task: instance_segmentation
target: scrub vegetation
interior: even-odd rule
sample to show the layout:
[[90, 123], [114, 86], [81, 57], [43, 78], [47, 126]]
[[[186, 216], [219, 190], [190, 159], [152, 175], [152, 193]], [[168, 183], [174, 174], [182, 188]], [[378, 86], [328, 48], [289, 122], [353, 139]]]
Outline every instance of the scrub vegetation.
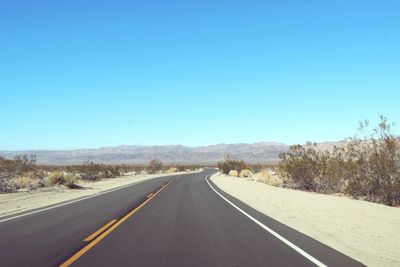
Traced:
[[36, 157], [33, 155], [19, 155], [12, 159], [7, 159], [0, 157], [0, 193], [11, 193], [20, 190], [28, 190], [56, 186], [65, 186], [71, 189], [79, 189], [78, 181], [82, 180], [95, 182], [104, 179], [108, 179], [126, 175], [137, 175], [151, 173], [151, 174], [167, 172], [171, 173], [195, 170], [200, 167], [195, 165], [185, 166], [165, 166], [160, 160], [156, 159], [149, 162], [148, 166], [133, 166], [124, 164], [120, 165], [108, 165], [91, 162], [86, 162], [80, 165], [60, 166], [45, 166], [36, 164]]
[[381, 115], [379, 124], [371, 130], [368, 121], [361, 122], [357, 136], [350, 138], [342, 145], [323, 150], [315, 143], [309, 142], [305, 145], [294, 145], [286, 152], [279, 154], [280, 161], [278, 167], [271, 166], [253, 165], [248, 164], [242, 160], [227, 156], [224, 161], [218, 163], [219, 170], [224, 174], [236, 177], [250, 177], [255, 180], [276, 186], [328, 194], [337, 193], [348, 195], [358, 199], [362, 199], [392, 206], [400, 206], [400, 137], [392, 133], [393, 124], [386, 118]]
[[282, 186], [283, 182], [282, 178], [278, 175], [277, 170], [277, 166], [273, 165], [250, 164], [240, 159], [237, 159], [229, 155], [222, 161], [218, 162], [218, 168], [221, 173], [234, 177], [250, 178], [256, 181], [268, 184], [274, 186]]
[[315, 143], [306, 147], [299, 145], [292, 146], [289, 151], [280, 155], [281, 162], [279, 166], [281, 171], [287, 178], [285, 182], [286, 187], [310, 191], [325, 193], [344, 193], [359, 198], [392, 206], [396, 206], [400, 205], [400, 138], [392, 133], [392, 128], [393, 124], [388, 122], [387, 118], [381, 116], [379, 125], [375, 128], [369, 131], [369, 122], [367, 121], [360, 123], [359, 133], [364, 136], [351, 138], [344, 146], [339, 147], [335, 147], [331, 150], [320, 151]]

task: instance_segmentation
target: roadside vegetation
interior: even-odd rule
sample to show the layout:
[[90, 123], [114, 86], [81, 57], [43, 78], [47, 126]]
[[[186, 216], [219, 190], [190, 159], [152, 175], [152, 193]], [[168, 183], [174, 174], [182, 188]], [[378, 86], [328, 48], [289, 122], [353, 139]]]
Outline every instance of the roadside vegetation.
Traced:
[[358, 199], [362, 199], [392, 206], [400, 206], [400, 137], [392, 133], [392, 128], [394, 124], [389, 122], [385, 117], [381, 116], [379, 124], [371, 130], [368, 121], [361, 122], [357, 137], [350, 138], [342, 145], [327, 149], [321, 149], [317, 144], [309, 142], [305, 145], [294, 145], [286, 152], [279, 155], [280, 161], [277, 167], [272, 166], [250, 165], [239, 159], [234, 159], [228, 155], [224, 161], [218, 163], [219, 170], [225, 174], [238, 177], [250, 177], [255, 180], [276, 186], [328, 194], [337, 193], [348, 195]]
[[392, 133], [392, 125], [385, 117], [381, 116], [379, 125], [375, 128], [370, 130], [368, 121], [360, 123], [359, 133], [363, 136], [351, 138], [343, 147], [335, 147], [331, 150], [320, 151], [315, 144], [305, 147], [298, 145], [291, 147], [289, 151], [280, 155], [280, 169], [287, 178], [285, 185], [291, 188], [324, 193], [342, 193], [350, 195], [356, 198], [360, 198], [392, 206], [396, 206], [400, 205], [400, 138]]
[[171, 173], [195, 170], [201, 168], [195, 165], [175, 166], [165, 166], [159, 159], [151, 160], [147, 166], [133, 166], [124, 164], [120, 165], [107, 165], [90, 162], [86, 162], [80, 165], [60, 166], [45, 166], [36, 164], [36, 157], [33, 155], [19, 155], [12, 159], [7, 159], [0, 157], [0, 193], [10, 193], [23, 190], [31, 190], [41, 188], [56, 186], [64, 186], [73, 189], [77, 189], [82, 188], [77, 184], [81, 181], [88, 181], [93, 182], [105, 179], [109, 179], [124, 176], [131, 176], [145, 174], [153, 174], [166, 172]]
[[155, 159], [151, 161], [150, 161], [149, 165], [147, 169], [150, 174], [153, 174], [162, 170], [163, 168], [163, 164], [159, 159]]
[[227, 155], [223, 161], [218, 162], [218, 168], [221, 173], [234, 177], [249, 178], [259, 182], [265, 183], [274, 186], [282, 186], [283, 182], [282, 178], [277, 174], [277, 166], [268, 164], [263, 165], [261, 164], [250, 164], [240, 159], [237, 159], [230, 155]]

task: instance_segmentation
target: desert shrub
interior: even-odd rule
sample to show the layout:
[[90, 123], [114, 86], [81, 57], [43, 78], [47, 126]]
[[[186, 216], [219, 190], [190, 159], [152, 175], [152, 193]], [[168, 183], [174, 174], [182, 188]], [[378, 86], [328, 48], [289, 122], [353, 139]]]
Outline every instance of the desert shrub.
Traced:
[[322, 170], [319, 168], [323, 166], [320, 162], [321, 158], [318, 151], [313, 147], [307, 149], [300, 145], [295, 145], [290, 147], [289, 151], [279, 155], [280, 161], [280, 167], [283, 173], [285, 173], [288, 179], [287, 181], [290, 187], [295, 188], [312, 191], [316, 191], [316, 179], [318, 179], [320, 175]]
[[136, 166], [132, 168], [134, 169], [132, 170], [137, 174], [141, 174], [144, 170], [145, 172], [145, 167], [140, 166]]
[[267, 184], [273, 186], [278, 187], [282, 187], [283, 185], [283, 179], [270, 170], [266, 170], [257, 173], [252, 177], [255, 181]]
[[165, 172], [170, 173], [174, 173], [178, 172], [178, 168], [174, 167], [169, 167], [167, 171]]
[[366, 132], [363, 139], [357, 138], [353, 138], [351, 142], [347, 148], [349, 156], [348, 173], [349, 171], [347, 192], [356, 197], [365, 197], [369, 200], [395, 206], [400, 204], [400, 141], [399, 137], [393, 134], [391, 129], [393, 125], [385, 117], [381, 116], [381, 120], [378, 127], [369, 132], [369, 122], [360, 123], [360, 131]]
[[229, 155], [227, 155], [224, 161], [218, 162], [218, 169], [223, 173], [228, 175], [231, 170], [235, 170], [239, 173], [248, 166], [247, 165], [243, 160], [238, 159], [234, 159]]
[[280, 173], [287, 177], [285, 184], [287, 187], [310, 191], [329, 193], [340, 192], [344, 190], [345, 180], [347, 173], [347, 160], [346, 149], [341, 147], [335, 147], [331, 150], [320, 151], [317, 146], [314, 142], [314, 144], [308, 144], [306, 148], [300, 145], [291, 146], [288, 152], [280, 154]]
[[320, 192], [340, 192], [347, 193], [357, 198], [361, 197], [371, 201], [382, 203], [393, 206], [400, 205], [400, 140], [398, 136], [394, 135], [391, 131], [393, 124], [389, 123], [385, 117], [381, 116], [379, 126], [369, 132], [369, 124], [367, 121], [360, 124], [360, 132], [365, 133], [363, 138], [356, 137], [350, 139], [344, 147], [335, 147], [331, 150], [322, 151], [314, 144], [308, 144], [306, 149], [300, 145], [291, 146], [289, 151], [280, 154], [280, 161], [279, 170], [288, 178], [285, 182], [285, 186], [298, 189]]
[[234, 177], [239, 177], [239, 172], [236, 170], [232, 170], [230, 171], [229, 171], [228, 175]]
[[65, 173], [67, 174], [64, 174], [64, 185], [70, 188], [71, 189], [73, 189], [82, 188], [76, 184], [78, 181], [78, 176], [74, 174], [69, 173]]
[[60, 185], [64, 185], [72, 189], [80, 188], [81, 187], [76, 184], [78, 180], [78, 175], [72, 173], [62, 172], [52, 172], [47, 175], [46, 179], [49, 186]]
[[244, 169], [240, 171], [239, 177], [245, 178], [246, 177], [252, 177], [253, 175], [252, 171], [248, 169]]
[[254, 164], [256, 165], [252, 165], [251, 168], [253, 173], [257, 173], [261, 171], [262, 169], [262, 165], [260, 164]]
[[17, 155], [14, 159], [13, 161], [15, 162], [16, 173], [21, 174], [21, 173], [34, 170], [36, 165], [36, 157], [35, 155], [31, 155], [25, 154], [23, 155]]
[[33, 189], [37, 188], [41, 186], [39, 179], [39, 177], [33, 172], [28, 172], [14, 178], [11, 180], [11, 184], [13, 189], [16, 190], [24, 188], [29, 189]]
[[123, 164], [119, 166], [118, 165], [120, 174], [125, 174], [129, 172], [132, 172], [133, 171], [133, 167], [130, 166], [126, 164]]
[[322, 173], [319, 178], [317, 182], [317, 191], [320, 192], [332, 193], [337, 192], [344, 192], [346, 184], [346, 180], [348, 169], [347, 153], [345, 148], [336, 146], [330, 151], [324, 151], [324, 161], [322, 167]]
[[10, 183], [11, 176], [10, 178], [10, 176], [6, 171], [4, 167], [6, 159], [0, 157], [0, 193], [8, 193], [12, 191], [12, 187]]
[[11, 186], [10, 180], [8, 176], [0, 176], [0, 193], [9, 193], [13, 191], [12, 184]]
[[151, 173], [152, 174], [162, 170], [163, 168], [163, 163], [158, 159], [153, 159], [149, 164], [147, 169], [149, 173]]
[[186, 170], [186, 166], [180, 165], [177, 166], [177, 171], [180, 172], [184, 172]]
[[[10, 193], [19, 188], [13, 184], [16, 178], [22, 175], [27, 172], [34, 172], [36, 169], [36, 155], [29, 155], [25, 154], [23, 155], [18, 155], [13, 159], [7, 159], [0, 157], [0, 193]], [[22, 184], [22, 180], [26, 180], [28, 179], [18, 178]]]
[[50, 186], [58, 185], [62, 185], [66, 183], [65, 182], [64, 173], [60, 172], [51, 172], [53, 173], [49, 173], [46, 178], [47, 178], [47, 181]]
[[7, 159], [0, 157], [0, 193], [9, 193], [22, 188], [32, 189], [45, 186], [65, 185], [71, 188], [80, 188], [76, 183], [79, 177], [86, 180], [95, 181], [104, 178], [111, 178], [119, 176], [123, 173], [132, 170], [136, 170], [140, 173], [144, 168], [125, 165], [112, 165], [98, 164], [91, 162], [86, 162], [82, 165], [60, 166], [47, 166], [43, 165], [39, 166], [36, 165], [36, 157], [33, 155], [19, 155], [12, 159]]
[[186, 166], [182, 166], [181, 170], [179, 170], [179, 168], [178, 167], [178, 171], [194, 171], [199, 169], [202, 168], [198, 165], [184, 165]]
[[35, 170], [36, 164], [36, 156], [34, 155], [29, 155], [26, 154], [22, 155], [18, 155], [13, 158], [15, 159], [9, 159], [1, 158], [0, 156], [0, 173], [5, 176], [6, 175], [18, 175], [23, 173], [26, 172]]
[[115, 166], [111, 165], [99, 164], [92, 162], [85, 162], [84, 164], [80, 165], [75, 165], [66, 167], [67, 172], [72, 173], [79, 174], [82, 180], [96, 181], [105, 178], [111, 178], [116, 177], [121, 175], [121, 167], [117, 165]]

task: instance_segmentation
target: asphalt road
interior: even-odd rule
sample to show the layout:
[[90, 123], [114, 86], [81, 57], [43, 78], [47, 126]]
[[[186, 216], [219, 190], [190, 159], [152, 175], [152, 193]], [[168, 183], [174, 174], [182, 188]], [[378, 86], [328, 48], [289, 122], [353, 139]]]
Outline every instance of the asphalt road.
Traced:
[[260, 213], [221, 191], [212, 183], [208, 184], [205, 177], [214, 171], [207, 170], [201, 173], [158, 178], [70, 204], [6, 221], [0, 222], [0, 266], [87, 266], [278, 266], [362, 266], [360, 263]]

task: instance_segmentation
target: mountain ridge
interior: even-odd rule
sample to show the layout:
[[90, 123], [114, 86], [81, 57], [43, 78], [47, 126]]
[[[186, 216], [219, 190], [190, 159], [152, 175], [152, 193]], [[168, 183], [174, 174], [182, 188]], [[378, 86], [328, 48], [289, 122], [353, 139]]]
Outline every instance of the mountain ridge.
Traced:
[[41, 149], [14, 151], [0, 151], [0, 156], [7, 158], [12, 158], [20, 154], [36, 154], [38, 164], [57, 165], [63, 165], [80, 164], [87, 161], [92, 161], [97, 163], [114, 164], [146, 164], [152, 159], [157, 158], [168, 164], [214, 164], [222, 159], [228, 154], [252, 163], [273, 163], [277, 161], [279, 153], [287, 151], [289, 145], [276, 142], [259, 142], [255, 143], [236, 143], [230, 144], [222, 143], [213, 145], [193, 147], [181, 145], [156, 145], [152, 146], [142, 145], [124, 145], [95, 148], [74, 149], [68, 150], [45, 150]]

